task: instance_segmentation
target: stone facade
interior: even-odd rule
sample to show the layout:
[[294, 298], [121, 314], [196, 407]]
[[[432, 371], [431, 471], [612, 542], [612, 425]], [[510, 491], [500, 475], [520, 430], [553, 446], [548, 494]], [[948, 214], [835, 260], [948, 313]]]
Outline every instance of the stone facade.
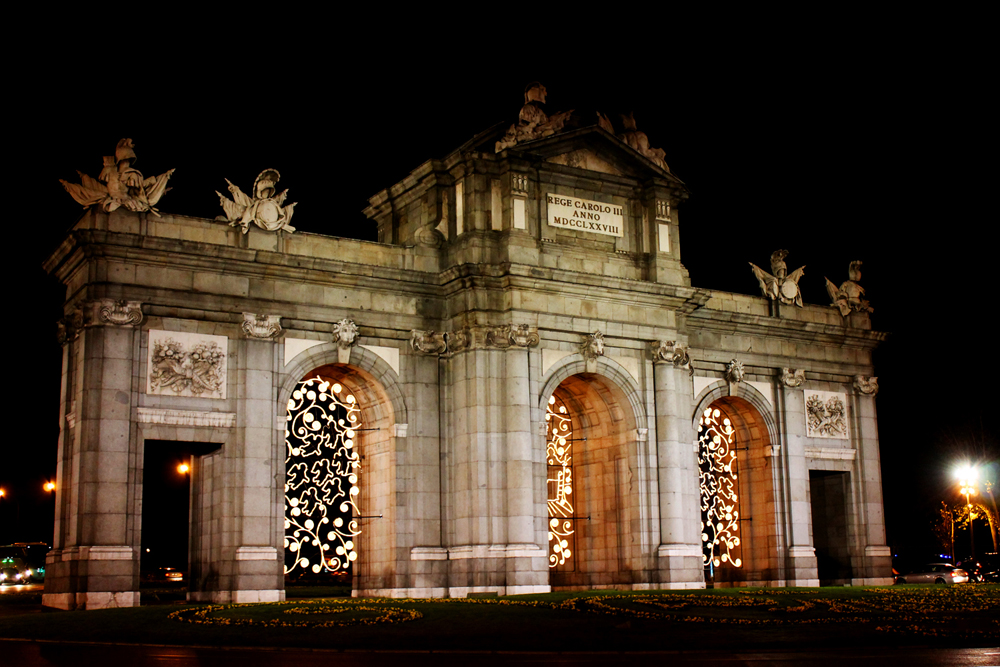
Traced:
[[[699, 588], [707, 585], [702, 555], [697, 428], [705, 409], [720, 409], [734, 427], [740, 467], [743, 569], [717, 569], [713, 581], [752, 584], [889, 583], [890, 566], [883, 521], [874, 393], [857, 389], [856, 377], [872, 377], [871, 351], [885, 336], [871, 330], [867, 312], [842, 313], [830, 306], [792, 307], [765, 299], [693, 288], [680, 258], [678, 207], [688, 189], [666, 169], [596, 125], [566, 130], [496, 152], [485, 135], [372, 197], [366, 214], [378, 227], [379, 243], [229, 225], [227, 221], [91, 208], [45, 265], [67, 285], [55, 545], [50, 555], [43, 604], [66, 609], [137, 605], [144, 444], [150, 440], [202, 443], [192, 473], [189, 597], [220, 602], [281, 600], [284, 596], [283, 556], [286, 405], [298, 381], [318, 373], [351, 389], [369, 429], [358, 438], [366, 469], [360, 497], [364, 514], [382, 517], [364, 526], [353, 571], [355, 595], [403, 596], [532, 593], [558, 588]], [[570, 408], [576, 442], [574, 568], [550, 568], [545, 409], [553, 395]], [[809, 391], [843, 396], [844, 437], [808, 436]], [[579, 200], [621, 216], [605, 229], [552, 216]]]

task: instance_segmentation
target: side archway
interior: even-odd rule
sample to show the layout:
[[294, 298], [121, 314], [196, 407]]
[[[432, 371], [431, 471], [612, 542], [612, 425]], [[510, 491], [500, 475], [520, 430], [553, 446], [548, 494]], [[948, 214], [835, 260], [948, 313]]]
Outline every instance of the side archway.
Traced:
[[777, 440], [777, 431], [771, 408], [765, 397], [751, 385], [739, 383], [732, 392], [729, 384], [721, 381], [706, 388], [698, 397], [692, 422], [699, 439], [700, 492], [702, 512], [702, 534], [706, 581], [717, 585], [732, 584], [761, 584], [781, 579], [779, 550], [779, 497], [776, 487], [776, 471], [772, 465], [771, 446]]

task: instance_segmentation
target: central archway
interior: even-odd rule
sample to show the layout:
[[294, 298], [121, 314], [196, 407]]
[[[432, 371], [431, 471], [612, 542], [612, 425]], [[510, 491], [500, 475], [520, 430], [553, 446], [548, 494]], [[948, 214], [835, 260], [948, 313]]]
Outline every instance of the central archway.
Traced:
[[[307, 557], [306, 576], [329, 575], [349, 581], [355, 594], [391, 588], [395, 569], [394, 505], [392, 501], [395, 461], [393, 442], [395, 418], [393, 405], [381, 383], [370, 373], [351, 364], [334, 363], [318, 366], [303, 374], [290, 392], [286, 404], [290, 427], [327, 433], [331, 444], [322, 455], [306, 462], [291, 455], [295, 442], [287, 439], [288, 467], [285, 472], [285, 487], [294, 487], [286, 497], [285, 535], [286, 565]], [[320, 526], [318, 518], [292, 514], [301, 507], [302, 487], [306, 487], [307, 505], [325, 502], [328, 508], [322, 516], [329, 519], [328, 525]], [[314, 409], [312, 418], [306, 417], [299, 406], [321, 403], [321, 409]], [[330, 546], [322, 554], [325, 563], [304, 555], [307, 548], [317, 557], [325, 544]], [[332, 423], [314, 424], [319, 419]]]
[[616, 384], [598, 374], [585, 372], [571, 375], [560, 382], [548, 400], [546, 449], [549, 544], [550, 584], [554, 590], [620, 586], [625, 587], [635, 584], [638, 554], [639, 518], [638, 459], [636, 449], [636, 415], [623, 390]]

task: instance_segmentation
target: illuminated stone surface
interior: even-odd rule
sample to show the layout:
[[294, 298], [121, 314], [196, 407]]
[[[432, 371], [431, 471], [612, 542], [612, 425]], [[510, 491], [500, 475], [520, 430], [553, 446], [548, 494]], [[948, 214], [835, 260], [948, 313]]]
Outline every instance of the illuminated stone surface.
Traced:
[[[55, 544], [46, 578], [45, 604], [67, 609], [137, 604], [144, 442], [154, 440], [204, 443], [192, 471], [189, 597], [220, 602], [274, 600], [284, 597], [285, 433], [288, 402], [300, 381], [313, 377], [340, 384], [356, 398], [363, 428], [354, 439], [361, 462], [351, 576], [356, 594], [400, 597], [539, 592], [555, 587], [692, 588], [704, 587], [697, 428], [709, 407], [731, 422], [737, 453], [740, 519], [741, 568], [716, 568], [714, 582], [777, 585], [888, 582], [871, 353], [885, 335], [871, 330], [868, 313], [809, 304], [792, 308], [766, 298], [694, 288], [681, 261], [679, 208], [689, 192], [667, 169], [619, 137], [631, 129], [599, 127], [596, 119], [527, 115], [498, 154], [505, 128], [419, 168], [397, 184], [372, 196], [366, 213], [378, 230], [379, 243], [263, 229], [210, 219], [90, 207], [45, 266], [70, 287], [61, 329], [64, 354]], [[553, 396], [567, 408], [572, 434], [572, 559], [550, 569], [545, 410]], [[621, 236], [548, 222], [548, 196], [569, 204], [599, 202], [621, 212]], [[809, 392], [841, 395], [848, 429], [831, 438], [807, 433]], [[199, 344], [218, 343], [217, 367], [157, 364], [156, 343], [171, 338], [188, 353]], [[281, 326], [246, 332], [247, 313], [261, 315]], [[734, 358], [742, 365], [740, 382], [726, 372]]]

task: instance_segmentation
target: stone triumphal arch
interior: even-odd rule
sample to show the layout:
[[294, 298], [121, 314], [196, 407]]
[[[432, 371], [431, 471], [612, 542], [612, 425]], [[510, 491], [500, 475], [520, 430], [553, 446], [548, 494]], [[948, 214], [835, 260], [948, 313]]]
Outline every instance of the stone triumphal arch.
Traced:
[[871, 352], [885, 335], [872, 331], [856, 262], [846, 283], [829, 286], [832, 305], [803, 305], [798, 285], [802, 270], [787, 272], [784, 250], [773, 253], [770, 271], [754, 266], [763, 295], [755, 297], [694, 288], [680, 259], [678, 208], [689, 192], [633, 121], [546, 112], [544, 87], [531, 85], [517, 123], [487, 131], [370, 198], [366, 214], [378, 231], [379, 243], [296, 232], [274, 169], [262, 171], [249, 195], [232, 185], [222, 220], [171, 215], [161, 201], [170, 173], [144, 179], [135, 169], [132, 141], [122, 140], [100, 175], [65, 187], [87, 209], [45, 266], [68, 287], [61, 329], [63, 368], [54, 548], [49, 555], [44, 604], [83, 609], [138, 604], [144, 450], [183, 442], [194, 453], [191, 483], [189, 598], [212, 602], [282, 600], [287, 572], [349, 576], [356, 595], [460, 597], [475, 593], [511, 594], [587, 588], [695, 588], [718, 584], [802, 585], [887, 582], [890, 572], [883, 522]]

